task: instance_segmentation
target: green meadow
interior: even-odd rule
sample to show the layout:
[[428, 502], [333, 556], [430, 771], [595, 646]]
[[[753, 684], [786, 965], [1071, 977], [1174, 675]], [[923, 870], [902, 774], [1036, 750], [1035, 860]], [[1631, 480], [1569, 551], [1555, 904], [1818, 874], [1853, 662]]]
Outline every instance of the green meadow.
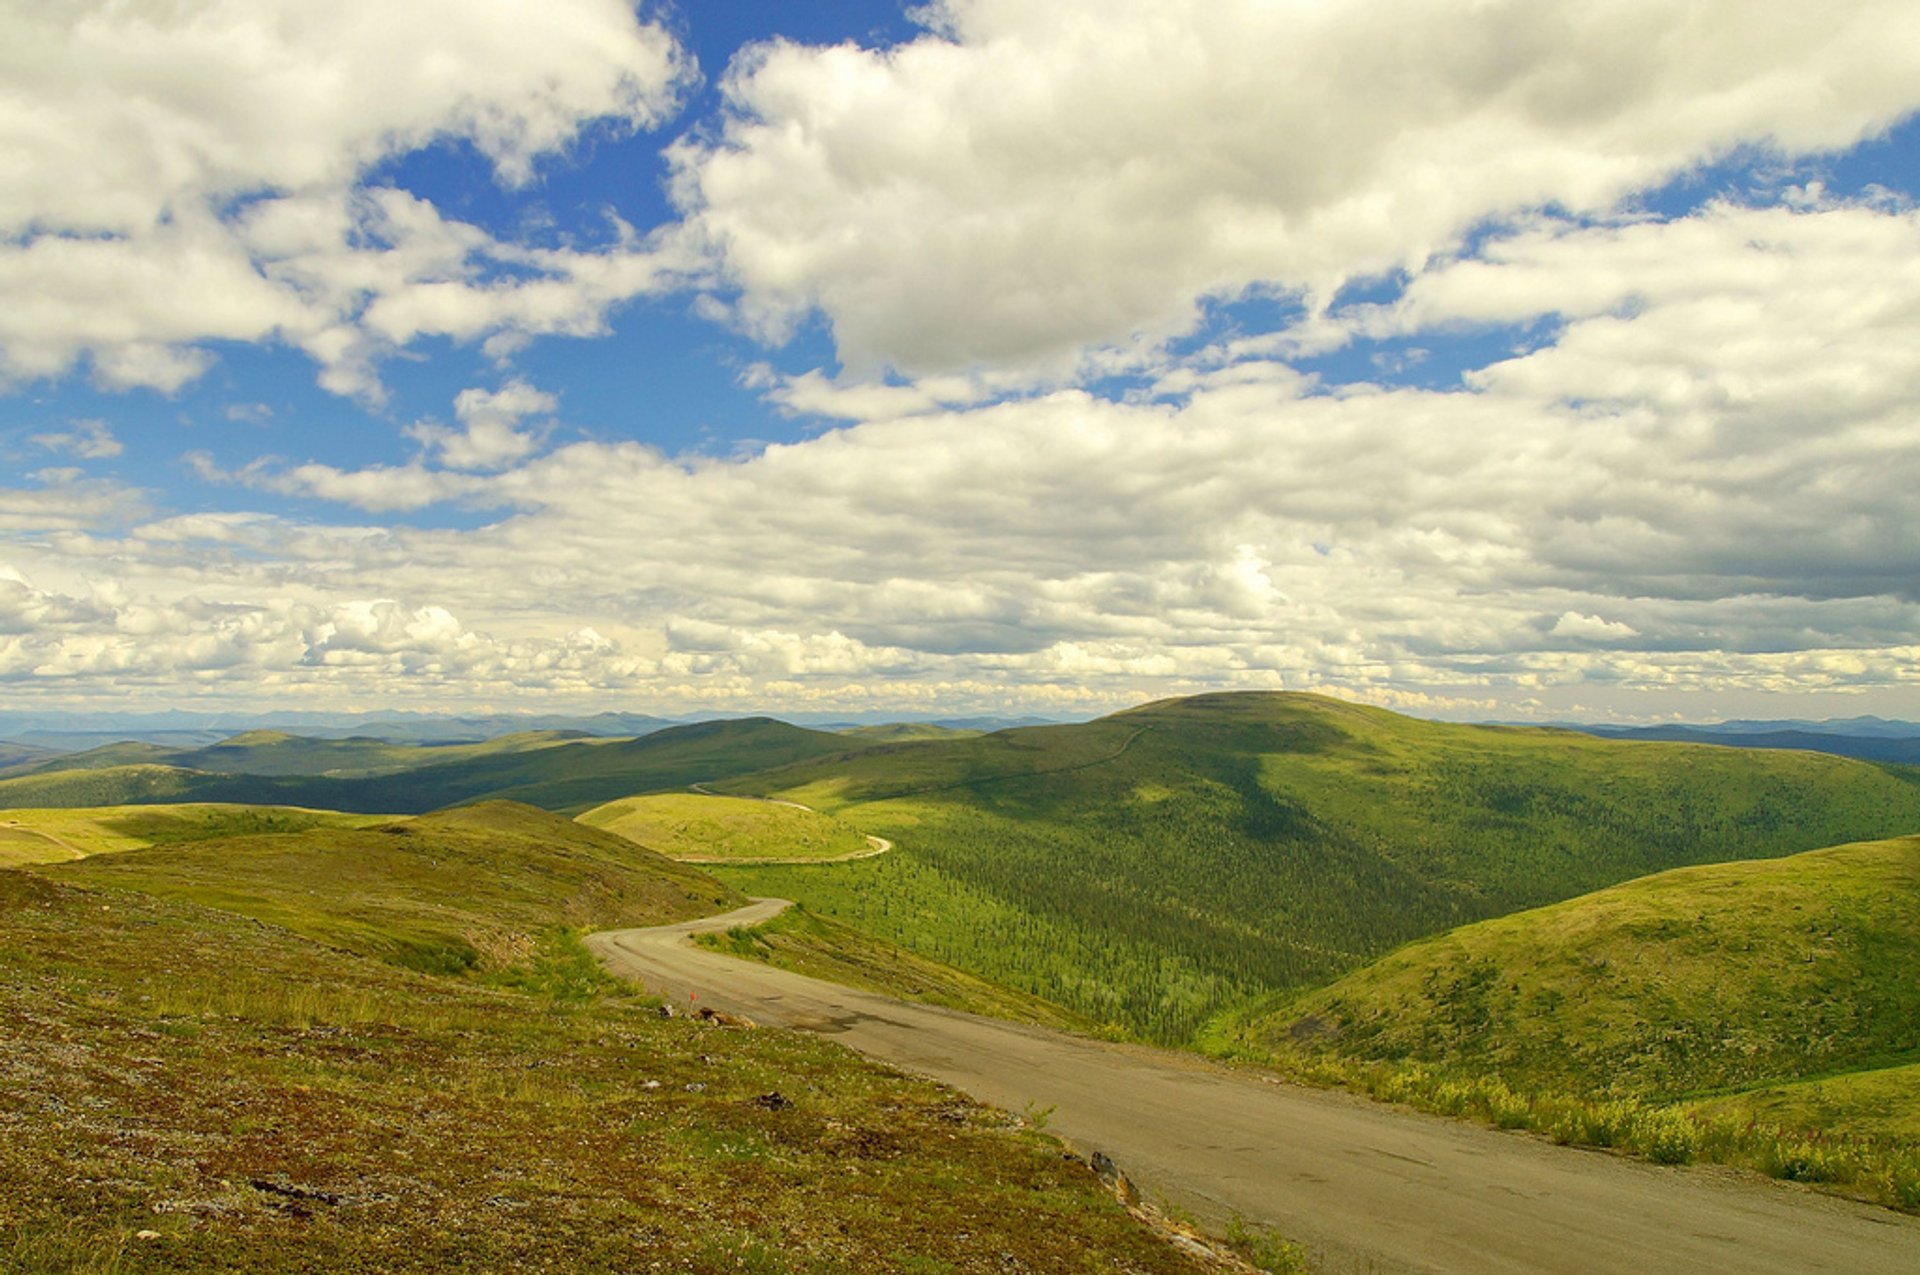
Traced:
[[576, 816], [581, 823], [614, 832], [680, 861], [705, 863], [825, 861], [848, 859], [873, 853], [877, 848], [862, 832], [840, 820], [790, 803], [682, 792], [650, 794], [607, 803]]
[[357, 827], [379, 822], [382, 817], [288, 807], [203, 804], [79, 808], [15, 809], [0, 813], [0, 867], [71, 860], [97, 854], [253, 833], [298, 831], [318, 827]]

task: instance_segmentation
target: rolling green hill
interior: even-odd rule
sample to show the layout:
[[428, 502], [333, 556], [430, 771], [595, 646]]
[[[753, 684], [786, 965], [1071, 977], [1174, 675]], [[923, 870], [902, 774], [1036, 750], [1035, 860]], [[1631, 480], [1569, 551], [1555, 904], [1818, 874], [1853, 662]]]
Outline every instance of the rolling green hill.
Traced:
[[724, 1030], [661, 1016], [579, 953], [487, 944], [485, 981], [420, 972], [424, 939], [552, 931], [581, 921], [661, 922], [711, 905], [720, 888], [621, 839], [521, 807], [486, 806], [366, 832], [313, 830], [120, 854], [0, 875], [0, 1270], [27, 1271], [561, 1271], [565, 1272], [1010, 1269], [1194, 1275], [1201, 1267], [1126, 1215], [1085, 1166], [944, 1088], [893, 1073], [801, 1033]]
[[534, 731], [497, 737], [483, 742], [442, 745], [397, 744], [373, 737], [315, 738], [268, 730], [249, 731], [204, 747], [172, 748], [138, 741], [118, 743], [13, 767], [5, 773], [7, 778], [82, 770], [100, 770], [141, 764], [226, 775], [288, 776], [365, 778], [543, 748], [588, 738], [576, 732]]
[[530, 807], [490, 802], [367, 828], [314, 828], [298, 832], [227, 838], [94, 858], [45, 869], [74, 884], [139, 890], [254, 917], [336, 946], [433, 973], [508, 966], [533, 954], [556, 926], [571, 929], [608, 928], [689, 919], [745, 902], [736, 894], [696, 869], [673, 863], [633, 842]]
[[1779, 859], [1693, 867], [1647, 877], [1561, 903], [1471, 925], [1409, 945], [1323, 988], [1274, 1006], [1250, 1010], [1224, 1036], [1259, 1051], [1366, 1061], [1411, 1062], [1458, 1073], [1493, 1074], [1524, 1088], [1662, 1099], [1920, 1060], [1920, 836], [1830, 848]]
[[645, 792], [676, 789], [815, 758], [848, 755], [863, 745], [832, 733], [809, 730], [762, 716], [674, 727], [632, 740], [585, 741], [527, 756], [412, 772], [407, 782], [441, 786], [443, 792], [460, 794], [435, 805], [482, 796], [514, 800], [574, 815], [608, 801]]
[[1827, 1136], [1849, 1139], [1893, 1140], [1920, 1149], [1920, 1062], [1766, 1086], [1689, 1104], [1690, 1109], [1707, 1119], [1766, 1124], [1784, 1130], [1818, 1130]]
[[384, 820], [384, 816], [354, 815], [289, 807], [190, 804], [48, 809], [13, 809], [0, 814], [0, 867], [71, 860], [95, 854], [256, 833], [297, 831], [315, 827], [359, 827]]
[[1437, 724], [1308, 694], [1230, 694], [1161, 702], [1089, 723], [1010, 730], [979, 738], [891, 744], [720, 783], [718, 790], [801, 801], [897, 843], [895, 853], [841, 866], [719, 869], [746, 892], [784, 896], [918, 952], [1160, 1041], [1187, 1041], [1212, 1015], [1267, 993], [1326, 982], [1409, 940], [1682, 865], [1765, 857], [1920, 829], [1920, 790], [1913, 773], [1829, 756], [1603, 740], [1570, 732]]
[[986, 981], [885, 942], [797, 906], [762, 924], [697, 937], [698, 944], [744, 959], [760, 961], [803, 974], [896, 997], [1016, 1021], [1069, 1030], [1087, 1031], [1097, 1025], [1053, 1004]]
[[[194, 752], [165, 754], [175, 759], [224, 766], [252, 765], [262, 769], [237, 774], [177, 765], [118, 765], [96, 769], [54, 768], [0, 780], [0, 808], [145, 804], [156, 802], [218, 802], [297, 805], [346, 811], [416, 813], [466, 802], [499, 798], [574, 813], [614, 799], [857, 750], [861, 743], [760, 717], [671, 728], [635, 739], [565, 738], [536, 734], [469, 746], [419, 747], [390, 745], [371, 740], [326, 741], [259, 734]], [[351, 774], [294, 773], [300, 764], [359, 770]]]
[[935, 739], [971, 738], [981, 736], [982, 731], [923, 722], [904, 722], [842, 728], [838, 733], [844, 736], [876, 743], [893, 743]]
[[228, 774], [321, 776], [352, 778], [386, 775], [551, 747], [584, 738], [569, 732], [528, 732], [498, 737], [481, 743], [442, 745], [396, 744], [374, 738], [316, 739], [272, 731], [252, 731], [201, 749], [176, 752], [167, 763], [189, 769]]
[[0, 780], [0, 809], [20, 808], [95, 807], [164, 803], [205, 803], [310, 805], [317, 808], [369, 810], [353, 804], [354, 794], [348, 788], [323, 780], [217, 775], [157, 764], [135, 764], [76, 769], [55, 769]]
[[4, 774], [10, 769], [40, 764], [59, 755], [59, 750], [13, 740], [0, 740], [0, 774]]
[[2, 779], [60, 771], [82, 771], [146, 765], [167, 765], [177, 751], [142, 741], [124, 741], [76, 752], [22, 757], [10, 762], [0, 773]]
[[678, 861], [700, 863], [845, 860], [873, 853], [877, 848], [868, 837], [844, 822], [791, 803], [693, 793], [658, 793], [606, 803], [578, 816], [579, 822], [624, 836]]
[[1784, 858], [1679, 869], [1413, 943], [1321, 989], [1245, 1008], [1217, 1026], [1208, 1043], [1218, 1050], [1437, 1111], [1545, 1132], [1562, 1141], [1624, 1147], [1667, 1162], [1707, 1159], [1835, 1188], [1886, 1204], [1920, 1209], [1920, 980], [1920, 836], [1835, 847]]

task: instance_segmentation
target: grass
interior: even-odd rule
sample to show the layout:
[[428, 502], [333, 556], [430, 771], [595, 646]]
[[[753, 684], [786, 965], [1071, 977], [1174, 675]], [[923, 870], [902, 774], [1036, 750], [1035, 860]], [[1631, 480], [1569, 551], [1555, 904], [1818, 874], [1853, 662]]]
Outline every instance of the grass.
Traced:
[[838, 733], [851, 738], [887, 743], [893, 743], [932, 739], [944, 739], [978, 737], [986, 732], [966, 728], [950, 727], [928, 722], [904, 722], [842, 728]]
[[1777, 860], [1714, 865], [1659, 874], [1563, 903], [1469, 926], [1408, 946], [1316, 992], [1247, 1010], [1217, 1036], [1249, 1048], [1418, 1064], [1500, 1076], [1523, 1086], [1660, 1099], [1920, 1059], [1920, 954], [1920, 837], [1830, 848]]
[[1563, 1142], [1619, 1147], [1665, 1163], [1711, 1160], [1839, 1188], [1899, 1207], [1920, 1207], [1920, 984], [1910, 974], [1920, 963], [1920, 837], [1833, 847], [1786, 858], [1676, 870], [1414, 943], [1322, 989], [1250, 1007], [1216, 1026], [1208, 1042], [1215, 1050], [1433, 1110], [1546, 1133]]
[[1910, 1137], [1871, 1126], [1857, 1133], [1844, 1128], [1770, 1122], [1732, 1103], [1665, 1102], [1515, 1088], [1498, 1075], [1430, 1069], [1416, 1064], [1324, 1059], [1281, 1061], [1282, 1070], [1305, 1082], [1338, 1086], [1440, 1115], [1478, 1120], [1494, 1127], [1540, 1133], [1561, 1144], [1611, 1149], [1662, 1164], [1710, 1163], [1747, 1169], [1773, 1178], [1804, 1183], [1897, 1209], [1920, 1213], [1920, 1144]]
[[62, 879], [89, 886], [111, 886], [195, 902], [252, 917], [338, 947], [437, 974], [497, 970], [519, 963], [551, 941], [551, 931], [653, 924], [701, 916], [745, 902], [740, 896], [692, 867], [675, 864], [623, 838], [528, 807], [489, 803], [365, 828], [326, 828], [207, 841], [91, 859], [59, 867]]
[[624, 836], [678, 861], [701, 863], [748, 862], [803, 862], [855, 858], [876, 850], [866, 835], [839, 819], [787, 803], [690, 793], [661, 793], [616, 800], [578, 815], [579, 822]]
[[[131, 878], [80, 877], [103, 860], [0, 875], [0, 1211], [0, 1269], [120, 1272], [777, 1271], [1029, 1270], [1191, 1272], [1189, 1261], [1128, 1218], [1088, 1171], [1002, 1116], [798, 1033], [724, 1031], [660, 1017], [628, 990], [600, 986], [562, 996], [416, 972], [188, 899], [140, 893]], [[512, 909], [491, 917], [501, 927], [524, 919]], [[137, 850], [111, 862], [167, 857]]]
[[1764, 1124], [1780, 1129], [1812, 1131], [1852, 1138], [1889, 1137], [1920, 1146], [1920, 1062], [1769, 1085], [1692, 1103], [1689, 1108], [1705, 1118]]
[[974, 738], [890, 744], [723, 781], [718, 790], [801, 801], [895, 842], [893, 854], [828, 870], [791, 866], [725, 870], [746, 892], [789, 897], [885, 940], [1159, 1042], [1190, 1043], [1214, 1016], [1263, 997], [1328, 982], [1411, 940], [1686, 864], [1771, 857], [1920, 827], [1920, 788], [1913, 773], [1830, 756], [1604, 740], [1568, 732], [1430, 723], [1312, 695], [1234, 694], [1168, 701], [1081, 725], [1025, 728]]
[[295, 831], [317, 827], [359, 827], [383, 821], [383, 816], [352, 815], [290, 807], [201, 804], [11, 810], [0, 816], [0, 867], [66, 861], [90, 855], [253, 833]]
[[833, 920], [796, 907], [760, 925], [700, 936], [696, 941], [716, 951], [846, 985], [901, 998], [1016, 1021], [1069, 1030], [1089, 1030], [1094, 1023], [1048, 1002], [985, 981], [874, 938]]

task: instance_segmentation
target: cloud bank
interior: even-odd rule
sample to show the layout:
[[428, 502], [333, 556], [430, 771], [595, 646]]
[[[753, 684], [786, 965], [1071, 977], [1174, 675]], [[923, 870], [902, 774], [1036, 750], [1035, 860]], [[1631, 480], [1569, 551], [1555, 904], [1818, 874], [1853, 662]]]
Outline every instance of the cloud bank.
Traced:
[[[1677, 702], [1688, 694], [1920, 694], [1920, 215], [1898, 191], [1830, 192], [1804, 162], [1880, 135], [1920, 107], [1920, 15], [1909, 2], [1749, 3], [1217, 0], [948, 0], [925, 10], [926, 33], [894, 48], [759, 44], [726, 70], [720, 113], [660, 142], [680, 219], [586, 247], [505, 240], [380, 177], [381, 164], [433, 140], [462, 139], [509, 193], [594, 130], [663, 127], [692, 73], [674, 39], [621, 4], [325, 6], [22, 6], [9, 20], [29, 37], [9, 53], [44, 109], [105, 157], [65, 184], [25, 116], [0, 105], [1, 225], [0, 373], [25, 383], [85, 364], [102, 385], [176, 389], [207, 373], [210, 341], [285, 343], [310, 354], [328, 388], [373, 401], [383, 359], [448, 338], [511, 355], [534, 333], [597, 334], [622, 299], [678, 289], [768, 346], [741, 384], [807, 424], [792, 441], [717, 455], [668, 454], [639, 426], [571, 418], [566, 383], [529, 364], [449, 395], [434, 418], [388, 422], [392, 452], [219, 463], [188, 446], [203, 508], [108, 475], [128, 432], [102, 412], [20, 434], [42, 471], [0, 490], [0, 683], [31, 694], [292, 693], [363, 704], [547, 694], [671, 707], [1084, 711], [1213, 686], [1327, 688], [1426, 709]], [[804, 358], [783, 342], [823, 321], [838, 362]], [[1664, 183], [1717, 171], [1710, 197], [1656, 198]], [[262, 145], [262, 101], [287, 152]]]

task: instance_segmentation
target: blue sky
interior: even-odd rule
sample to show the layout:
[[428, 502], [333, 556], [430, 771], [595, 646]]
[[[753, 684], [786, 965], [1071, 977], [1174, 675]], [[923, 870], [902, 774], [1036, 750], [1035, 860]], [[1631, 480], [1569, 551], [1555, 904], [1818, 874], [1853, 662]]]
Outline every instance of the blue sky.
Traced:
[[1204, 688], [1319, 689], [1446, 717], [1920, 714], [1916, 434], [1920, 432], [1920, 20], [1908, 5], [1860, 0], [1810, 15], [1796, 6], [1597, 4], [1139, 2], [627, 5], [229, 0], [184, 25], [172, 6], [1, 4], [16, 95], [0, 125], [0, 682], [31, 707], [314, 707], [1085, 713]]

